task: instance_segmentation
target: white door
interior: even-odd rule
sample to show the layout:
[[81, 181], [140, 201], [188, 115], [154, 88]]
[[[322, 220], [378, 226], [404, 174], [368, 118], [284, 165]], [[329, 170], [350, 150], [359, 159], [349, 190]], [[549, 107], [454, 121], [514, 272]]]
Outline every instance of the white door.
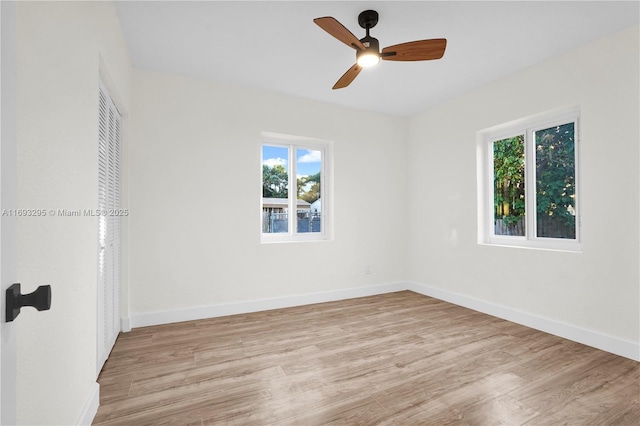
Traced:
[[[0, 101], [0, 136], [1, 140], [0, 151], [0, 211], [6, 212], [16, 208], [16, 119], [15, 40], [15, 2], [0, 1], [0, 8]], [[0, 318], [0, 425], [16, 424], [16, 330], [14, 322], [5, 322], [5, 295], [7, 287], [16, 282], [15, 218], [4, 213], [0, 218]]]
[[97, 373], [99, 374], [114, 345], [120, 329], [119, 289], [120, 285], [120, 199], [122, 118], [106, 87], [101, 82], [99, 91], [98, 144], [98, 209], [108, 214], [99, 215], [98, 244], [98, 253], [97, 330]]

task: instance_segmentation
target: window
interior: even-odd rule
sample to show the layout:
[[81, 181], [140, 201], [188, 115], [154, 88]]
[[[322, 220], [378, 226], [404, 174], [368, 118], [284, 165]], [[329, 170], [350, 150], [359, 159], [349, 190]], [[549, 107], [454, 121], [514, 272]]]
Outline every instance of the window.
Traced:
[[580, 225], [578, 189], [578, 110], [571, 110], [570, 112], [547, 114], [488, 129], [478, 133], [479, 187], [479, 243], [489, 244], [580, 251], [579, 237]]
[[261, 157], [262, 179], [261, 204], [261, 242], [305, 241], [329, 239], [329, 213], [330, 203], [328, 167], [330, 155], [330, 143], [306, 138], [264, 133]]

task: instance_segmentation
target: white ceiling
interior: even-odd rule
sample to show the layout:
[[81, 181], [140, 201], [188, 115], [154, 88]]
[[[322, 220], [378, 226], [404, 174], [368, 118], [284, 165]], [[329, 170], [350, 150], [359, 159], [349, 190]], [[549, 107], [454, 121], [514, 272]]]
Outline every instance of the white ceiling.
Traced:
[[[486, 2], [436, 1], [256, 1], [119, 1], [116, 6], [133, 64], [137, 68], [160, 71], [253, 87], [355, 108], [402, 116], [414, 114], [485, 84], [639, 22], [639, 1], [587, 1]], [[355, 61], [355, 51], [335, 39], [313, 23], [315, 17], [333, 16], [359, 38], [365, 36], [357, 21], [358, 13], [367, 9], [379, 11], [380, 19], [370, 35], [379, 39], [381, 47], [414, 40], [445, 37], [449, 40], [444, 58], [438, 61], [402, 62], [385, 61], [371, 69], [365, 69], [349, 87], [337, 91], [330, 88]]]

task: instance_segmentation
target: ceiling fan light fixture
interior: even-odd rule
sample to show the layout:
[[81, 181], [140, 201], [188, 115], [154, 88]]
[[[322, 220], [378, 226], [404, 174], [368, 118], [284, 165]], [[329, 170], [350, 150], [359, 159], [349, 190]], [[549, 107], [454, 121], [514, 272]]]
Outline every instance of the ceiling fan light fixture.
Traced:
[[379, 44], [378, 40], [374, 38], [369, 36], [367, 28], [367, 36], [361, 39], [360, 41], [365, 48], [364, 50], [358, 50], [356, 53], [356, 61], [358, 65], [364, 68], [374, 66], [380, 62]]
[[374, 66], [380, 62], [380, 55], [373, 52], [365, 52], [358, 56], [357, 60], [357, 64], [360, 66], [365, 68]]

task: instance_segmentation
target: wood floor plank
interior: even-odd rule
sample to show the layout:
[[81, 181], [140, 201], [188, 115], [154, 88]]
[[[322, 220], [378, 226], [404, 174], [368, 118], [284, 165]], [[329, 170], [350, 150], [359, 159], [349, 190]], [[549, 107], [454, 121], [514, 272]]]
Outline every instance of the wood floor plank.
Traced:
[[592, 392], [600, 390], [610, 380], [631, 372], [634, 367], [629, 360], [603, 352], [595, 352], [562, 370], [550, 377], [544, 377], [530, 382], [521, 388], [513, 391], [511, 395], [541, 412], [550, 410], [554, 406], [563, 405], [568, 402], [588, 395]]
[[363, 298], [136, 329], [120, 336], [100, 376], [101, 402], [94, 425], [276, 425], [373, 424], [390, 425], [420, 424], [429, 425], [554, 425], [558, 424], [631, 425], [640, 424], [640, 363], [432, 298], [406, 291]]

